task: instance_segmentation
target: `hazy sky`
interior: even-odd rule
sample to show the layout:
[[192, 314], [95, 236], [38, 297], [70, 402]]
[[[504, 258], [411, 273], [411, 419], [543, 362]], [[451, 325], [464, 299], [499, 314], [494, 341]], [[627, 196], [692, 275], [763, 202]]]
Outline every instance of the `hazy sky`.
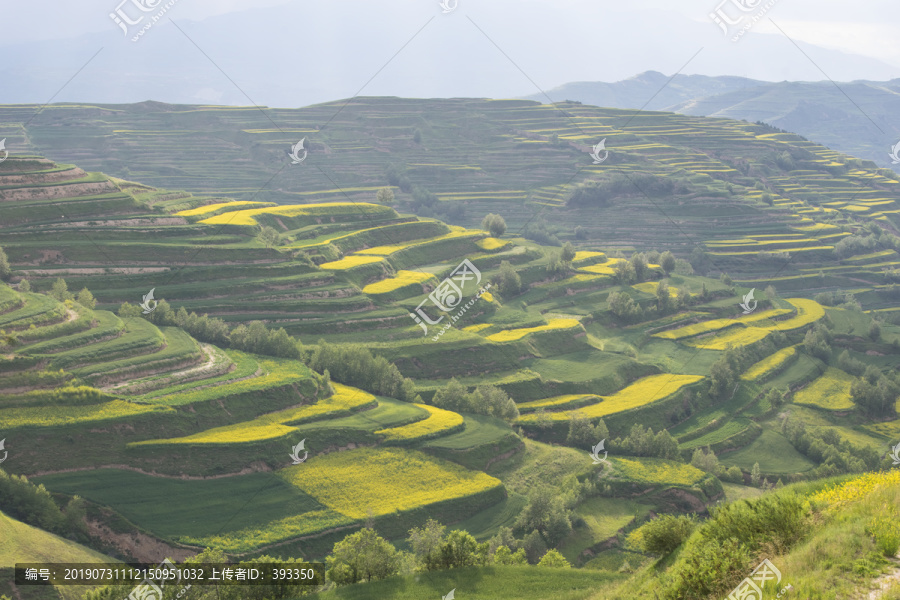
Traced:
[[[244, 95], [263, 105], [294, 106], [352, 96], [361, 89], [367, 95], [517, 97], [574, 81], [618, 81], [650, 69], [673, 74], [737, 75], [770, 81], [799, 80], [900, 79], [900, 1], [867, 0], [864, 9], [839, 0], [725, 0], [723, 12], [735, 15], [734, 3], [772, 7], [738, 43], [727, 40], [709, 16], [724, 0], [461, 0], [454, 11], [443, 15], [438, 0], [334, 0], [326, 3], [301, 0], [164, 0], [175, 4], [137, 43], [130, 42], [109, 16], [123, 0], [80, 0], [76, 2], [31, 2], [0, 0], [0, 48], [5, 54], [0, 66], [0, 102], [43, 102], [81, 68], [85, 67], [55, 100], [138, 101], [249, 103]], [[163, 0], [125, 0], [123, 12], [138, 15], [131, 2], [157, 4]], [[99, 57], [87, 62], [102, 47]]]

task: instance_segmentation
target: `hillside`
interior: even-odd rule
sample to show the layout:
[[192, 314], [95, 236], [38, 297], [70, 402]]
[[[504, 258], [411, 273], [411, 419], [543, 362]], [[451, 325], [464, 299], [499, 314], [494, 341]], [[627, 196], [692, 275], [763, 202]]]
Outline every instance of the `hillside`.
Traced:
[[850, 155], [872, 161], [885, 168], [895, 168], [888, 154], [891, 147], [897, 143], [898, 131], [891, 127], [891, 117], [900, 107], [896, 98], [900, 80], [836, 82], [826, 81], [811, 82], [795, 81], [769, 82], [731, 76], [675, 75], [667, 85], [668, 77], [653, 70], [616, 82], [573, 82], [548, 90], [546, 94], [527, 96], [530, 100], [545, 102], [548, 95], [554, 101], [572, 100], [586, 104], [624, 109], [640, 109], [675, 112], [690, 115], [764, 122], [772, 126], [801, 135], [817, 143]]
[[[556, 168], [533, 163], [522, 196], [438, 201], [466, 205], [468, 228], [416, 213], [397, 184], [394, 201], [374, 202], [383, 181], [337, 198], [315, 193], [289, 203], [202, 196], [127, 181], [35, 156], [12, 156], [0, 165], [0, 243], [13, 267], [0, 291], [0, 424], [10, 457], [2, 467], [45, 486], [60, 503], [75, 495], [85, 498], [92, 540], [125, 557], [180, 558], [211, 547], [234, 557], [280, 556], [322, 560], [367, 523], [403, 552], [415, 552], [407, 534], [432, 519], [470, 533], [474, 542], [518, 545], [534, 563], [551, 547], [580, 571], [571, 598], [623, 581], [618, 573], [650, 562], [624, 545], [626, 535], [659, 514], [708, 513], [717, 502], [757, 496], [775, 485], [891, 467], [887, 453], [898, 441], [900, 327], [894, 324], [899, 181], [859, 161], [753, 124], [653, 113], [633, 120], [644, 130], [633, 153], [615, 149], [607, 132], [611, 163], [585, 169], [583, 185], [554, 188], [542, 199], [565, 247], [515, 227], [511, 206], [536, 206], [539, 180]], [[599, 122], [625, 113], [570, 105], [584, 123], [537, 133], [543, 122], [523, 123], [542, 158], [577, 156], [578, 127], [607, 131]], [[416, 182], [437, 194], [465, 187], [466, 174], [450, 181], [429, 170]], [[525, 121], [549, 110], [532, 103], [500, 102]], [[493, 211], [507, 214], [509, 226], [501, 229], [480, 218]], [[703, 236], [699, 248], [665, 238], [673, 229], [676, 236]], [[560, 582], [549, 575], [534, 588], [558, 594]], [[302, 439], [309, 459], [292, 465], [291, 452]], [[685, 164], [683, 152], [690, 146], [706, 148]], [[604, 461], [588, 454], [603, 439]], [[364, 164], [343, 166], [359, 176]]]

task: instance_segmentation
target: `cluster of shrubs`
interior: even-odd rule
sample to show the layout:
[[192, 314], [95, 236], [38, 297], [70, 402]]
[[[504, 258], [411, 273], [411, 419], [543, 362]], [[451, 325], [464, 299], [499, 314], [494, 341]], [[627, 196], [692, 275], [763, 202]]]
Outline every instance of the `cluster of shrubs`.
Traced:
[[338, 586], [382, 579], [398, 574], [450, 569], [470, 566], [535, 564], [541, 567], [567, 568], [571, 564], [556, 550], [548, 550], [540, 543], [519, 542], [511, 537], [511, 529], [505, 528], [488, 542], [478, 543], [472, 535], [463, 530], [445, 531], [445, 526], [430, 518], [422, 527], [410, 529], [407, 541], [411, 552], [399, 551], [370, 526], [349, 535], [335, 544], [332, 552], [326, 559], [326, 577]]
[[79, 541], [87, 541], [87, 532], [84, 520], [86, 512], [84, 500], [77, 495], [71, 498], [64, 508], [60, 508], [42, 484], [36, 486], [24, 476], [11, 475], [0, 468], [0, 505], [5, 513], [11, 517], [53, 533]]
[[496, 386], [486, 384], [477, 386], [470, 394], [467, 387], [453, 378], [447, 385], [436, 391], [432, 401], [434, 406], [457, 412], [466, 412], [496, 417], [511, 422], [518, 418], [519, 412], [515, 401], [503, 390]]

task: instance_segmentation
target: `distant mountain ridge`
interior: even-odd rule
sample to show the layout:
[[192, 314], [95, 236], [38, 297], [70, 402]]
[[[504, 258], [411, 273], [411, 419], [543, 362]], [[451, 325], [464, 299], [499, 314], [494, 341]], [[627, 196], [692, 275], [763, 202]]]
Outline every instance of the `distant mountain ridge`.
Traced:
[[900, 137], [900, 123], [894, 115], [900, 115], [900, 79], [883, 82], [860, 80], [846, 83], [826, 81], [814, 82], [769, 82], [733, 76], [677, 75], [672, 78], [656, 71], [648, 71], [617, 82], [574, 82], [526, 98], [543, 102], [570, 100], [598, 106], [676, 112], [688, 115], [729, 118], [754, 122], [761, 121], [848, 154], [873, 161], [880, 166], [894, 167], [887, 151]]

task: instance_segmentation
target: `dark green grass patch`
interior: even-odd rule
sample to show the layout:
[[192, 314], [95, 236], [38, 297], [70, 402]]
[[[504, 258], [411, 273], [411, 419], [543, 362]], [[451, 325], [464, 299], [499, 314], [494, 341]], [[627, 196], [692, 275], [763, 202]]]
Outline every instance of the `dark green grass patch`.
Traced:
[[720, 455], [720, 461], [727, 466], [737, 466], [748, 473], [758, 461], [762, 473], [781, 474], [802, 473], [815, 467], [814, 463], [802, 455], [780, 434], [770, 430], [765, 430], [756, 440], [747, 446], [738, 450]]
[[87, 472], [83, 471], [35, 477], [34, 482], [44, 484], [50, 491], [73, 495], [77, 494], [93, 502], [111, 507], [136, 525], [164, 538], [172, 539], [184, 536], [201, 536], [253, 527], [260, 527], [271, 521], [306, 512], [325, 509], [318, 502], [272, 473], [258, 473], [217, 479], [189, 480], [163, 478], [115, 469], [101, 469]]

